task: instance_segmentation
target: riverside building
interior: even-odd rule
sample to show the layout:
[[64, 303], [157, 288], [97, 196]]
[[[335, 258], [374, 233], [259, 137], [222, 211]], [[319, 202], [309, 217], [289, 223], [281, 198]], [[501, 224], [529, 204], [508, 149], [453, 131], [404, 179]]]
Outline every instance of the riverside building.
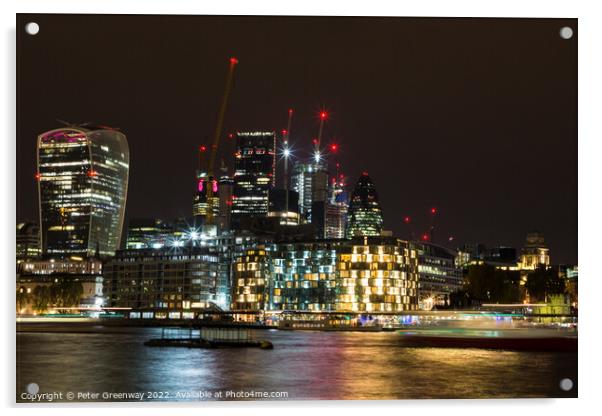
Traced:
[[457, 263], [457, 253], [453, 250], [434, 244], [426, 242], [412, 242], [411, 245], [416, 251], [418, 258], [418, 269], [419, 279], [418, 295], [420, 309], [430, 310], [435, 306], [443, 306], [449, 302], [449, 294], [463, 289], [463, 269]]
[[194, 317], [194, 310], [213, 308], [218, 305], [219, 295], [228, 290], [226, 282], [218, 280], [219, 256], [207, 247], [189, 246], [191, 247], [127, 250], [121, 250], [104, 266], [104, 288], [108, 306], [124, 307], [143, 310], [157, 318], [175, 318], [176, 313], [179, 318]]
[[170, 244], [153, 248], [119, 250], [114, 257], [106, 263], [104, 269], [106, 298], [109, 306], [132, 308], [136, 317], [159, 318], [171, 317], [179, 319], [194, 318], [203, 310], [224, 310], [229, 308], [231, 302], [232, 270], [234, 258], [245, 250], [258, 244], [258, 237], [248, 233], [225, 233], [218, 235], [208, 235], [193, 230], [187, 232], [183, 238], [172, 240]]
[[417, 254], [406, 242], [390, 237], [363, 237], [350, 240], [327, 240], [304, 242], [269, 244], [260, 248], [248, 251], [235, 259], [232, 308], [238, 310], [290, 310], [324, 312], [334, 311], [343, 312], [397, 312], [417, 310]]
[[[104, 305], [103, 290], [103, 265], [100, 259], [92, 257], [79, 260], [75, 260], [71, 258], [44, 259], [42, 258], [28, 259], [18, 264], [16, 280], [17, 294], [17, 310], [19, 314], [28, 314], [61, 310], [60, 306], [79, 308], [83, 311], [90, 310]], [[71, 299], [72, 303], [65, 305], [63, 299], [56, 304], [52, 304], [48, 296], [37, 299], [37, 289], [46, 288], [49, 295], [53, 290], [57, 293], [65, 293], [65, 286], [81, 286], [81, 292], [77, 298]]]

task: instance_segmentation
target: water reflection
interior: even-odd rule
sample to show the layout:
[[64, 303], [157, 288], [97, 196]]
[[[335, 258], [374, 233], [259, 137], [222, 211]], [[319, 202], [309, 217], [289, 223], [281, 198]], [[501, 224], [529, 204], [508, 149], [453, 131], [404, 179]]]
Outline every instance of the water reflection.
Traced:
[[275, 350], [245, 349], [220, 349], [148, 348], [141, 343], [159, 334], [159, 329], [129, 328], [121, 333], [91, 334], [20, 333], [17, 337], [18, 365], [17, 392], [22, 392], [28, 383], [35, 382], [40, 385], [40, 392], [61, 391], [125, 392], [144, 391], [159, 391], [174, 392], [222, 391], [226, 390], [287, 391], [289, 399], [374, 399], [504, 397], [549, 397], [576, 396], [576, 389], [567, 393], [558, 388], [559, 379], [567, 377], [576, 380], [576, 354], [515, 352], [468, 349], [402, 348], [397, 333], [306, 332], [302, 331], [259, 331], [258, 338], [272, 340]]

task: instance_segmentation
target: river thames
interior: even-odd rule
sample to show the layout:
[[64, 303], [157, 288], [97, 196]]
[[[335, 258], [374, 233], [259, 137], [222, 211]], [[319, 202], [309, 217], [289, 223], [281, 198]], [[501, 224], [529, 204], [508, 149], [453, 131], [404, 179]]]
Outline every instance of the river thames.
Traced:
[[[17, 402], [31, 402], [24, 394], [34, 382], [39, 388], [39, 393], [62, 393], [64, 402], [69, 392], [81, 401], [124, 400], [258, 400], [390, 400], [395, 399], [565, 397], [577, 397], [577, 353], [524, 352], [446, 348], [406, 348], [399, 343], [400, 335], [394, 332], [372, 333], [256, 330], [255, 338], [271, 340], [274, 350], [248, 349], [213, 349], [153, 348], [144, 346], [143, 342], [162, 333], [159, 328], [97, 328], [88, 333], [24, 332], [17, 333]], [[563, 391], [558, 385], [566, 377], [576, 383], [571, 391]]]

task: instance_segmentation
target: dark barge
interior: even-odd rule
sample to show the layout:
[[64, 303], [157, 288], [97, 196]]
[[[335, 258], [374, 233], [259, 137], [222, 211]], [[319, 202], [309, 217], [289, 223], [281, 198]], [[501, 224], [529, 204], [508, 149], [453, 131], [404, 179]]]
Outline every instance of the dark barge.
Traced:
[[250, 348], [273, 349], [273, 345], [270, 341], [253, 339], [253, 334], [249, 328], [217, 327], [209, 327], [191, 328], [162, 328], [161, 337], [148, 340], [143, 344], [152, 347], [171, 347], [194, 348], [203, 348], [207, 349], [216, 348]]

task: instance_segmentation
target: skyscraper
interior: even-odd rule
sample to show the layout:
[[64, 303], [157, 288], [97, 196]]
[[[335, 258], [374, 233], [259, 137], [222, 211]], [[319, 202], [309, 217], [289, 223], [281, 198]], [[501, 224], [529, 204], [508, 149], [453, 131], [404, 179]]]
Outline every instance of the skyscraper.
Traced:
[[367, 173], [363, 171], [354, 189], [349, 205], [347, 233], [347, 237], [362, 236], [377, 236], [381, 234], [383, 222], [382, 212], [379, 204], [378, 197], [374, 183]]
[[292, 189], [296, 191], [299, 195], [299, 207], [301, 218], [307, 223], [312, 223], [316, 228], [319, 237], [324, 237], [326, 203], [328, 196], [328, 168], [325, 162], [320, 162], [316, 163], [295, 163], [292, 176]]
[[38, 136], [37, 149], [37, 172], [41, 234], [41, 245], [44, 253], [61, 257], [94, 255], [97, 250], [101, 256], [110, 256], [119, 248], [122, 232], [127, 191], [129, 167], [129, 150], [126, 136], [117, 130], [102, 126], [97, 127], [87, 126], [85, 127], [66, 127], [49, 131]]
[[197, 191], [195, 194], [193, 201], [193, 216], [200, 218], [200, 224], [203, 224], [206, 219], [209, 207], [208, 192], [208, 188], [212, 186], [212, 195], [211, 208], [213, 212], [213, 217], [217, 219], [220, 209], [220, 203], [218, 180], [216, 179], [210, 180], [207, 176], [207, 171], [197, 170]]
[[275, 183], [275, 132], [237, 132], [236, 139], [235, 168], [232, 207], [232, 219], [236, 220], [242, 217], [249, 217], [266, 216], [269, 209], [268, 193]]
[[298, 193], [295, 191], [280, 189], [271, 189], [269, 193], [269, 208], [268, 217], [278, 217], [280, 225], [299, 225]]
[[349, 200], [349, 194], [344, 188], [344, 183], [337, 178], [334, 178], [329, 188], [329, 197], [326, 205], [324, 237], [338, 239], [345, 238]]
[[219, 214], [217, 220], [218, 225], [221, 230], [229, 230], [230, 228], [231, 211], [233, 203], [233, 192], [234, 182], [232, 177], [225, 170], [219, 180], [218, 195], [219, 193]]

